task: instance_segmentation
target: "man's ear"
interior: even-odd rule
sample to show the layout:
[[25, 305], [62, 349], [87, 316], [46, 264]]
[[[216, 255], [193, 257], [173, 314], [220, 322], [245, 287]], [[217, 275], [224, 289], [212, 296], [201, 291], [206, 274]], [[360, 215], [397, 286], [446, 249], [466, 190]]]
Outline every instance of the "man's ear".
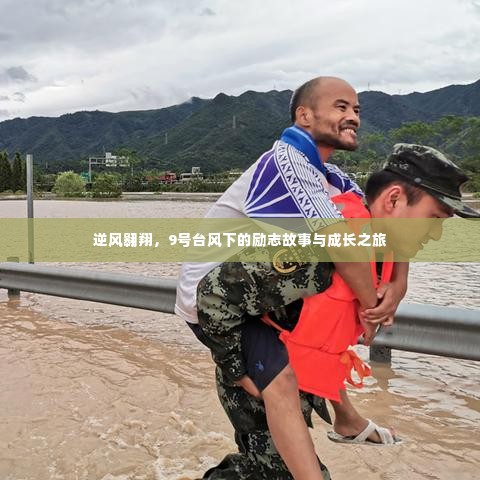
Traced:
[[387, 214], [393, 214], [396, 208], [398, 208], [398, 203], [402, 198], [405, 194], [402, 187], [398, 185], [392, 185], [386, 190], [384, 198], [383, 206]]
[[303, 106], [299, 106], [296, 110], [296, 119], [295, 123], [301, 127], [306, 128], [310, 127], [311, 125], [313, 115], [311, 109], [307, 107]]

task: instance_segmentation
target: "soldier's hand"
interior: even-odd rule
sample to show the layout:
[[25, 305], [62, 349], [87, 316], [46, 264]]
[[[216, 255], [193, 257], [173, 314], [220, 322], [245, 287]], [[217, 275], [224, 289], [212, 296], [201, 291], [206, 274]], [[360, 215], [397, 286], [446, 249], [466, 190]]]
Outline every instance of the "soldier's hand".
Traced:
[[361, 313], [361, 318], [365, 321], [375, 324], [380, 324], [389, 325], [393, 324], [393, 317], [400, 301], [400, 297], [397, 293], [392, 283], [382, 283], [377, 290], [377, 298], [379, 302], [376, 307], [368, 309]]
[[249, 376], [245, 375], [235, 382], [235, 384], [242, 387], [246, 392], [255, 397], [259, 399], [263, 398], [260, 391]]
[[365, 346], [369, 346], [372, 342], [373, 341], [378, 330], [378, 325], [366, 321], [360, 320], [361, 323], [364, 330], [363, 337], [363, 343]]

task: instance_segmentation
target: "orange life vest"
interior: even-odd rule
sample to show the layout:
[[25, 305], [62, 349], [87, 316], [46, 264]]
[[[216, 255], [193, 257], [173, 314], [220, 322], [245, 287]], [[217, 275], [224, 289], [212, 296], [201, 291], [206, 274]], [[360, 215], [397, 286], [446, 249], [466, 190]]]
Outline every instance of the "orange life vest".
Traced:
[[[329, 399], [340, 401], [339, 391], [345, 387], [345, 378], [354, 386], [363, 386], [362, 377], [370, 375], [370, 370], [349, 346], [357, 343], [358, 336], [364, 332], [357, 318], [357, 303], [354, 293], [338, 273], [332, 275], [332, 284], [326, 291], [304, 299], [304, 303], [298, 322], [292, 331], [284, 330], [277, 325], [267, 315], [263, 316], [265, 322], [281, 330], [280, 337], [287, 347], [290, 363], [296, 373], [299, 389]], [[366, 219], [352, 222], [351, 228], [358, 234], [358, 227], [369, 223], [370, 215], [362, 200], [355, 194], [350, 192], [332, 197], [344, 217]], [[382, 267], [381, 282], [389, 282], [394, 264], [385, 256]], [[371, 262], [374, 285], [379, 286], [375, 259]], [[356, 370], [360, 378], [360, 383], [355, 383], [351, 377], [352, 367]]]

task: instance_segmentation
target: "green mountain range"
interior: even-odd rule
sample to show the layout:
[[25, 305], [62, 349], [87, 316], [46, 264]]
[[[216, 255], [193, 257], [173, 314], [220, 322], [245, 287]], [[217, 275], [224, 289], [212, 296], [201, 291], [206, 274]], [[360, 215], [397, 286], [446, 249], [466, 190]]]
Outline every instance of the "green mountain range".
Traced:
[[[198, 166], [207, 173], [237, 168], [244, 169], [269, 147], [289, 123], [288, 107], [292, 91], [261, 92], [248, 91], [237, 97], [221, 93], [212, 99], [194, 98], [179, 105], [154, 110], [113, 113], [97, 111], [83, 111], [54, 118], [44, 117], [19, 118], [0, 122], [0, 151], [5, 150], [12, 159], [15, 152], [33, 153], [35, 163], [43, 166], [48, 165], [50, 171], [80, 169], [80, 161], [107, 151], [115, 152], [123, 148], [136, 151], [144, 168], [171, 169], [188, 172], [192, 166]], [[362, 135], [372, 139], [378, 134], [385, 135], [409, 122], [433, 123], [446, 115], [464, 117], [480, 117], [480, 80], [470, 85], [453, 85], [425, 93], [413, 93], [406, 95], [391, 95], [375, 91], [360, 92], [359, 96], [362, 109]], [[465, 136], [468, 125], [463, 122], [461, 131], [454, 134]], [[451, 138], [448, 145], [453, 145], [455, 139]]]

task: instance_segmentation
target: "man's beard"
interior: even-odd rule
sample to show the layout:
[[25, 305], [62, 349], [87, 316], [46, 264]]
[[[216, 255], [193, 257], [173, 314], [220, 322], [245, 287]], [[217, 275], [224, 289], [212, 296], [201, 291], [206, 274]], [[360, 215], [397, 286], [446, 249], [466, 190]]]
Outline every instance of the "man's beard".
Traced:
[[336, 136], [329, 134], [321, 133], [317, 133], [314, 138], [314, 139], [317, 144], [325, 145], [336, 149], [350, 151], [355, 151], [358, 147], [358, 142], [350, 142], [344, 141]]

